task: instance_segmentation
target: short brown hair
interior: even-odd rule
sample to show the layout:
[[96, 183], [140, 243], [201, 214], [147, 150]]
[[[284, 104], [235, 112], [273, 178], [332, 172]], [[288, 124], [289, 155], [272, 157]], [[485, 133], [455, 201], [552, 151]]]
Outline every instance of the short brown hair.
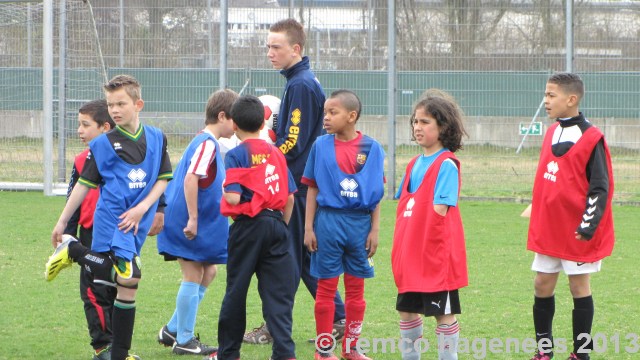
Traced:
[[221, 89], [211, 94], [207, 102], [205, 110], [205, 125], [216, 124], [218, 121], [218, 115], [221, 111], [225, 113], [225, 117], [230, 118], [230, 114], [231, 108], [234, 102], [238, 99], [239, 95], [234, 91], [230, 89]]
[[106, 123], [110, 124], [111, 129], [115, 128], [116, 124], [112, 119], [109, 114], [106, 100], [102, 99], [97, 100], [93, 100], [86, 103], [81, 106], [78, 112], [83, 115], [87, 115], [100, 126], [102, 126]]
[[578, 96], [578, 102], [584, 95], [584, 84], [580, 76], [574, 73], [564, 72], [559, 72], [551, 75], [547, 81], [549, 83], [555, 84], [559, 86], [562, 91], [569, 94], [573, 94]]
[[291, 46], [296, 44], [300, 45], [301, 53], [304, 48], [306, 39], [306, 35], [303, 26], [299, 22], [294, 19], [289, 18], [289, 19], [280, 20], [271, 26], [269, 31], [276, 33], [285, 33], [287, 37], [288, 41]]
[[127, 75], [116, 75], [103, 86], [103, 88], [107, 93], [113, 92], [121, 88], [124, 88], [126, 92], [131, 98], [134, 102], [141, 99], [141, 86], [139, 82], [133, 76]]

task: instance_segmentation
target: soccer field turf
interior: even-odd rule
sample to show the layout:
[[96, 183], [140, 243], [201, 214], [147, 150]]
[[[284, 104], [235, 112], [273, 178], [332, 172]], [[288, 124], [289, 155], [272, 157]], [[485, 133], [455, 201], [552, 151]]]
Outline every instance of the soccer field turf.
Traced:
[[[91, 359], [91, 350], [78, 288], [78, 266], [65, 270], [50, 284], [43, 279], [44, 264], [51, 253], [50, 234], [64, 204], [63, 197], [45, 197], [40, 193], [0, 192], [0, 266], [3, 282], [0, 298], [0, 359]], [[526, 205], [509, 203], [469, 202], [463, 200], [460, 204], [466, 235], [470, 285], [461, 291], [462, 313], [460, 317], [462, 343], [469, 347], [461, 349], [460, 359], [529, 359], [531, 354], [522, 352], [526, 339], [534, 337], [531, 310], [533, 300], [533, 273], [530, 269], [532, 254], [525, 249], [528, 220], [518, 217]], [[592, 355], [592, 359], [636, 359], [640, 350], [640, 283], [636, 272], [637, 250], [640, 246], [640, 208], [615, 206], [616, 245], [613, 255], [604, 261], [602, 271], [591, 278], [596, 312], [593, 329], [598, 350], [603, 351]], [[159, 329], [171, 317], [181, 276], [177, 262], [166, 263], [156, 252], [155, 238], [149, 238], [143, 250], [143, 278], [138, 292], [136, 322], [132, 351], [145, 359], [175, 359], [169, 348], [164, 348], [155, 341]], [[396, 290], [391, 272], [390, 257], [396, 201], [385, 201], [383, 205], [379, 249], [375, 257], [376, 277], [366, 281], [367, 308], [362, 337], [370, 341], [372, 350], [367, 354], [375, 359], [400, 359], [400, 352], [391, 353], [390, 341], [399, 339], [398, 318], [395, 308]], [[215, 345], [218, 315], [223, 294], [226, 274], [224, 266], [220, 266], [218, 274], [200, 307], [196, 329], [204, 343]], [[294, 311], [294, 335], [298, 359], [313, 359], [314, 346], [306, 341], [315, 335], [312, 298], [302, 286], [297, 296]], [[558, 286], [554, 334], [557, 341], [564, 340], [570, 351], [572, 301], [565, 276], [561, 276]], [[261, 324], [261, 307], [254, 280], [248, 298], [247, 323], [250, 328]], [[243, 359], [269, 359], [271, 346], [245, 345], [242, 349]], [[435, 359], [434, 319], [425, 319], [424, 336], [432, 346], [422, 359]], [[568, 353], [558, 353], [556, 359], [566, 359]]]

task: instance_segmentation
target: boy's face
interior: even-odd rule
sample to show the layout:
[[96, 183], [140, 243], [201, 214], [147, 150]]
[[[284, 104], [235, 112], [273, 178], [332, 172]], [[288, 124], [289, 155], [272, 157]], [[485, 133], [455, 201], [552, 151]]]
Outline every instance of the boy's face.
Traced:
[[105, 122], [101, 127], [90, 115], [86, 114], [78, 113], [78, 121], [79, 125], [77, 131], [78, 134], [82, 142], [86, 145], [92, 140], [99, 135], [109, 130], [110, 130], [110, 125]]
[[274, 32], [270, 32], [267, 39], [267, 45], [268, 51], [267, 56], [271, 63], [274, 69], [278, 69], [280, 70], [289, 68], [299, 61], [300, 57], [300, 45], [291, 45], [285, 33]]
[[417, 144], [424, 148], [426, 150], [436, 149], [442, 147], [439, 137], [440, 133], [440, 129], [435, 118], [423, 108], [417, 108], [415, 111], [413, 123], [413, 131]]
[[141, 99], [134, 101], [126, 92], [124, 88], [120, 88], [110, 92], [106, 92], [106, 99], [109, 113], [111, 117], [117, 125], [132, 133], [136, 132], [139, 126], [138, 113], [142, 110], [144, 103]]
[[553, 119], [562, 118], [570, 118], [578, 115], [577, 106], [577, 95], [573, 94], [569, 94], [562, 89], [558, 84], [552, 83], [547, 83], [545, 90], [544, 101], [545, 109], [549, 117]]
[[355, 111], [348, 111], [343, 105], [339, 98], [330, 98], [325, 101], [323, 125], [324, 129], [330, 134], [339, 134], [354, 127], [357, 115]]
[[233, 136], [234, 132], [234, 124], [233, 120], [225, 115], [222, 115], [219, 120], [222, 124], [221, 128], [220, 137], [229, 138]]

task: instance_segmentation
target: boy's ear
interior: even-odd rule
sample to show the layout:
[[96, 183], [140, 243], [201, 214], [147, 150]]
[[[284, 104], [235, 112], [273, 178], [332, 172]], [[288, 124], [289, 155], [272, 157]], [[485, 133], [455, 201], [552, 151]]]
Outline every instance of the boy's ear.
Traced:
[[302, 56], [302, 49], [300, 45], [301, 44], [294, 44], [292, 47], [295, 53], [296, 54]]
[[226, 118], [226, 113], [224, 111], [220, 111], [217, 116], [218, 122], [223, 122]]
[[570, 94], [568, 100], [568, 105], [572, 107], [574, 107], [578, 105], [579, 101], [579, 97], [575, 94]]
[[357, 112], [355, 111], [350, 111], [349, 114], [349, 122], [356, 122], [357, 116]]
[[138, 112], [142, 110], [144, 106], [144, 101], [142, 99], [138, 99], [135, 103], [136, 111], [138, 111]]
[[103, 132], [109, 132], [112, 128], [111, 129], [111, 124], [109, 122], [105, 122], [103, 125]]

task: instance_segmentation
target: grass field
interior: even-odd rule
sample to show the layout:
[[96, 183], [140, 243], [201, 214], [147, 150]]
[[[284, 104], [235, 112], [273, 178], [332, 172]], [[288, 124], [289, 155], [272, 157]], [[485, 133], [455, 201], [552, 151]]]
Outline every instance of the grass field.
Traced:
[[[64, 204], [62, 197], [45, 197], [39, 193], [0, 192], [0, 267], [3, 283], [0, 293], [0, 359], [91, 359], [91, 351], [78, 288], [78, 266], [63, 272], [50, 284], [43, 279], [44, 263], [52, 251], [49, 238], [51, 230]], [[521, 342], [533, 336], [531, 309], [533, 299], [531, 263], [532, 254], [525, 250], [527, 220], [518, 216], [526, 205], [510, 203], [461, 202], [461, 207], [466, 234], [469, 265], [470, 286], [461, 291], [463, 313], [460, 317], [462, 341], [468, 341], [468, 354], [460, 354], [460, 359], [526, 359], [530, 357], [512, 343], [508, 354], [505, 346], [497, 346], [490, 352], [489, 341], [506, 343], [508, 338]], [[617, 239], [614, 254], [604, 262], [602, 272], [594, 276], [592, 281], [596, 310], [593, 333], [599, 333], [599, 346], [607, 352], [592, 355], [593, 360], [637, 359], [640, 343], [640, 283], [636, 272], [637, 252], [640, 247], [640, 208], [615, 206], [614, 211]], [[157, 344], [155, 340], [158, 329], [167, 322], [174, 308], [176, 293], [181, 279], [177, 263], [166, 263], [156, 254], [155, 238], [149, 238], [143, 252], [143, 280], [139, 291], [133, 351], [144, 359], [175, 359], [168, 349]], [[376, 278], [367, 281], [365, 294], [368, 304], [362, 336], [368, 339], [398, 338], [397, 314], [394, 309], [396, 291], [390, 268], [390, 255], [396, 202], [387, 200], [383, 204], [380, 246], [376, 257]], [[312, 359], [314, 347], [305, 340], [314, 337], [313, 302], [306, 290], [301, 288], [294, 309], [294, 337], [297, 347], [298, 359]], [[225, 270], [222, 266], [200, 308], [196, 331], [206, 343], [215, 344], [217, 318], [224, 289]], [[554, 328], [554, 337], [568, 339], [571, 335], [571, 314], [572, 304], [565, 276], [561, 277], [557, 291], [557, 307]], [[257, 326], [261, 321], [260, 304], [254, 282], [248, 298], [248, 325]], [[242, 348], [243, 359], [256, 360], [269, 359], [270, 346], [247, 345]], [[425, 337], [434, 345], [433, 320], [428, 318], [425, 322]], [[374, 359], [400, 359], [400, 354], [382, 354], [369, 352]], [[430, 349], [422, 358], [435, 360], [434, 350]], [[568, 354], [558, 354], [557, 359], [565, 359]]]

